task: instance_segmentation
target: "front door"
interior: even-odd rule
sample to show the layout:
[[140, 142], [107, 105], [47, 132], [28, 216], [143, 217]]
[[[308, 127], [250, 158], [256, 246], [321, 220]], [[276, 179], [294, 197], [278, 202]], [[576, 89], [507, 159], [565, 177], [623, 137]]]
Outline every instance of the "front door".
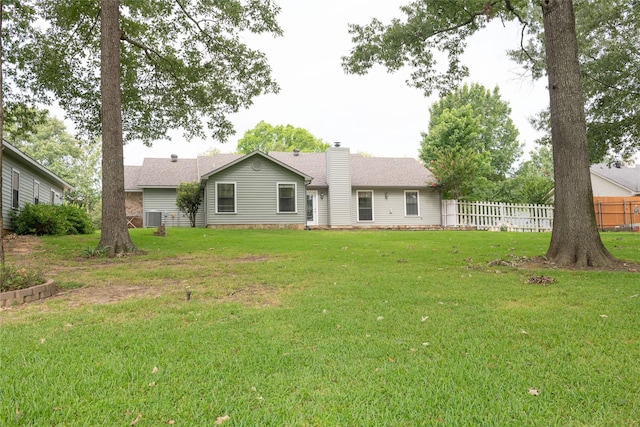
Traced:
[[317, 191], [307, 191], [306, 198], [306, 226], [318, 226], [318, 220], [317, 216], [318, 216], [317, 198], [318, 194]]

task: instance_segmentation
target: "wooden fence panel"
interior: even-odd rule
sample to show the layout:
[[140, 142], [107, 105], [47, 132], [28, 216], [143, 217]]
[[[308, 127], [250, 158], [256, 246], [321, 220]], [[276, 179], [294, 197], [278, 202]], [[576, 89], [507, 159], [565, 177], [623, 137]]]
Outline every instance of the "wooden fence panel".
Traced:
[[640, 227], [640, 197], [599, 197], [594, 197], [594, 206], [597, 225], [600, 230], [627, 229], [637, 231]]

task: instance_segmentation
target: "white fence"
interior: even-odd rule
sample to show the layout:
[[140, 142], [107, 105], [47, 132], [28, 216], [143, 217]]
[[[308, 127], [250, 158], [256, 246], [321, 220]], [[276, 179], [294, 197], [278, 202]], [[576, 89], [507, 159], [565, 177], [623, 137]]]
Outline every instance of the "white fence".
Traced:
[[468, 227], [487, 230], [535, 232], [551, 231], [553, 224], [553, 205], [523, 205], [503, 203], [479, 202], [465, 202], [454, 200], [442, 200], [442, 223], [444, 227]]

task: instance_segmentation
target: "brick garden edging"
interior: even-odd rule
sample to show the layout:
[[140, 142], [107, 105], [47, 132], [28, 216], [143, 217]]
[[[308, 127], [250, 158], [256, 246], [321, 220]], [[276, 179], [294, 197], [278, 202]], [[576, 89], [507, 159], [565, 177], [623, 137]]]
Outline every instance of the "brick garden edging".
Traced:
[[51, 297], [57, 293], [57, 289], [52, 279], [43, 284], [24, 289], [0, 293], [0, 307], [8, 307], [17, 304], [21, 304]]

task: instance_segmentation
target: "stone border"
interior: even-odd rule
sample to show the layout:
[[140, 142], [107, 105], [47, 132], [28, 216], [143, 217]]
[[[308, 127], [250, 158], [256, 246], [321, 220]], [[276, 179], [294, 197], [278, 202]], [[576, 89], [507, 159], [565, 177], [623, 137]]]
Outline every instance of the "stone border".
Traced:
[[53, 280], [50, 280], [43, 284], [24, 289], [0, 293], [0, 307], [8, 307], [17, 304], [21, 304], [35, 301], [47, 298], [56, 295], [57, 289]]

